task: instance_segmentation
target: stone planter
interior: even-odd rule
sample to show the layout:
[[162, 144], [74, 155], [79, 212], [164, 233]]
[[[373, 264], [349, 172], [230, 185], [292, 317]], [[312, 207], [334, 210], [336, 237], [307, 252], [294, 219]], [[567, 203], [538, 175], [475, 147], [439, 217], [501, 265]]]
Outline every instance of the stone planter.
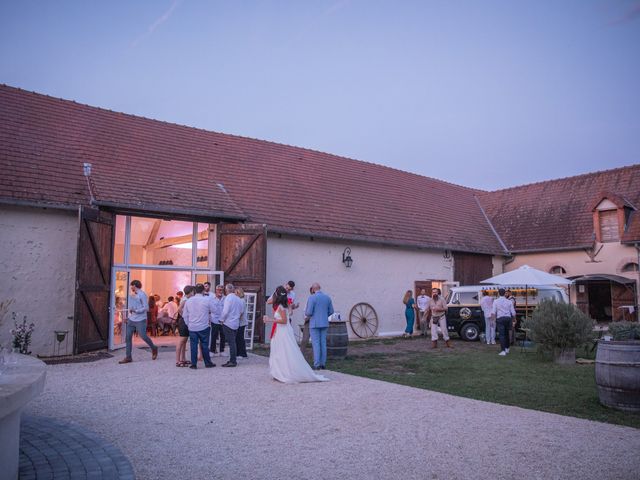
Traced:
[[595, 373], [598, 392], [600, 402], [605, 406], [625, 411], [640, 412], [640, 341], [636, 340], [622, 341], [606, 341], [600, 340], [598, 344]]
[[565, 365], [575, 364], [576, 359], [575, 348], [566, 348], [564, 349], [554, 348], [553, 353], [553, 358], [554, 362], [558, 364]]
[[3, 445], [0, 449], [0, 478], [18, 479], [20, 421], [22, 409], [29, 401], [39, 395], [43, 390], [45, 381], [46, 367], [42, 361], [23, 355], [15, 354], [15, 364], [13, 360], [3, 367], [0, 373], [0, 445]]

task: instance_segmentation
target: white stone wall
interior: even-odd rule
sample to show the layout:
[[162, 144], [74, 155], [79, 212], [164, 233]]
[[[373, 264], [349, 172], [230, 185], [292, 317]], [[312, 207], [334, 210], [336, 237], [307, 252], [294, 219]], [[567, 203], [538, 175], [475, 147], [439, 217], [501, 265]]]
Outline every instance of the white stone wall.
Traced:
[[[25, 314], [28, 321], [35, 323], [31, 348], [32, 354], [53, 355], [54, 330], [69, 330], [68, 353], [73, 353], [73, 323], [75, 292], [76, 259], [78, 230], [78, 217], [77, 212], [46, 209], [0, 206], [0, 273], [0, 300], [15, 299], [10, 311], [15, 311], [20, 322]], [[9, 346], [12, 337], [9, 331], [13, 327], [10, 312], [0, 326], [0, 343], [4, 346]]]
[[[271, 293], [279, 285], [292, 279], [296, 284], [296, 292], [300, 307], [294, 317], [295, 322], [302, 322], [303, 310], [309, 295], [309, 287], [314, 282], [319, 282], [324, 292], [332, 297], [335, 310], [341, 312], [343, 319], [348, 319], [350, 310], [356, 303], [365, 302], [371, 304], [377, 312], [380, 324], [378, 331], [379, 336], [401, 334], [405, 327], [404, 306], [402, 298], [407, 289], [413, 290], [415, 280], [438, 280], [451, 281], [453, 274], [451, 260], [444, 259], [441, 251], [367, 245], [348, 242], [317, 240], [312, 241], [308, 238], [280, 237], [270, 234], [267, 243], [267, 292]], [[347, 269], [342, 262], [342, 253], [346, 246], [351, 247], [352, 267]]]

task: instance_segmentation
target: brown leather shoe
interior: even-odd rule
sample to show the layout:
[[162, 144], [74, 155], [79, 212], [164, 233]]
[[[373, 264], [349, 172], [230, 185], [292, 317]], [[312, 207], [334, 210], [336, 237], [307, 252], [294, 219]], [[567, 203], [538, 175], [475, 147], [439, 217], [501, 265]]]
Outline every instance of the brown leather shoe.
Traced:
[[432, 341], [431, 344], [432, 342], [431, 348], [433, 349], [437, 348], [437, 341]]
[[119, 361], [118, 363], [120, 364], [124, 364], [131, 363], [132, 361], [132, 359], [130, 358], [125, 357], [125, 358]]
[[448, 339], [445, 343], [447, 348], [453, 348], [452, 345], [451, 345], [449, 340]]
[[156, 360], [158, 356], [158, 348], [156, 347], [155, 346], [152, 350], [152, 360]]

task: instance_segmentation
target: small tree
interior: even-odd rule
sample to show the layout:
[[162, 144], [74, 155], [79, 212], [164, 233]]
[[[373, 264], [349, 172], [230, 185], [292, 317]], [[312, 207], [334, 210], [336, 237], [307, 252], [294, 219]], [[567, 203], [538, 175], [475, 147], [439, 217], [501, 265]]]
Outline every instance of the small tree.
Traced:
[[608, 332], [612, 336], [614, 341], [623, 340], [636, 340], [640, 339], [640, 325], [638, 322], [620, 321], [618, 322], [613, 322], [609, 324]]
[[553, 353], [555, 361], [559, 363], [568, 363], [575, 362], [575, 349], [593, 339], [593, 321], [573, 304], [561, 303], [551, 300], [544, 300], [538, 305], [531, 318], [525, 322], [525, 328], [530, 329], [532, 338], [542, 349]]

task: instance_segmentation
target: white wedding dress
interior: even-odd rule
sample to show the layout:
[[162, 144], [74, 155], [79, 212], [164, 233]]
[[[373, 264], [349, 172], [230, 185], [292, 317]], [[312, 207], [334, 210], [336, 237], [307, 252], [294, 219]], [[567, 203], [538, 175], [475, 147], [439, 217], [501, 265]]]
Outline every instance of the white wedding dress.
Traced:
[[[276, 323], [276, 330], [271, 340], [269, 363], [270, 373], [274, 379], [284, 383], [300, 383], [305, 382], [328, 381], [329, 379], [321, 375], [316, 374], [309, 365], [302, 354], [296, 341], [292, 326], [291, 326], [288, 320], [285, 324]], [[280, 309], [278, 309], [273, 317], [281, 321]]]

